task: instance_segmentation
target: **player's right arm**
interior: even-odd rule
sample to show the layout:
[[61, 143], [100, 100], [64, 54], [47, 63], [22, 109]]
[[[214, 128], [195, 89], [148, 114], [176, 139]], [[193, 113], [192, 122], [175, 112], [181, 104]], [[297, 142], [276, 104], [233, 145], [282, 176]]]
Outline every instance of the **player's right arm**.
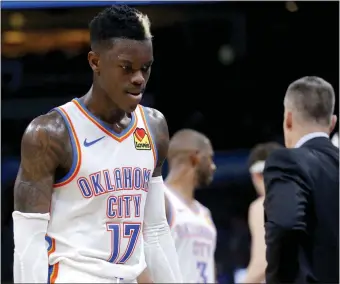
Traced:
[[14, 283], [46, 283], [48, 276], [48, 259], [46, 247], [45, 237], [50, 216], [49, 210], [53, 188], [55, 170], [61, 164], [61, 160], [65, 154], [65, 145], [68, 141], [67, 130], [61, 117], [55, 112], [53, 112], [34, 119], [26, 129], [22, 139], [21, 148], [21, 162], [14, 189], [14, 210], [13, 214], [14, 236], [15, 249], [14, 254]]
[[263, 204], [261, 200], [255, 200], [251, 205], [249, 209], [249, 216], [248, 218], [249, 222], [249, 226], [252, 240], [251, 243], [251, 252], [250, 261], [246, 273], [246, 275], [242, 283], [262, 283], [265, 279], [265, 270], [267, 265], [265, 255], [266, 251], [265, 240], [264, 220], [263, 211]]

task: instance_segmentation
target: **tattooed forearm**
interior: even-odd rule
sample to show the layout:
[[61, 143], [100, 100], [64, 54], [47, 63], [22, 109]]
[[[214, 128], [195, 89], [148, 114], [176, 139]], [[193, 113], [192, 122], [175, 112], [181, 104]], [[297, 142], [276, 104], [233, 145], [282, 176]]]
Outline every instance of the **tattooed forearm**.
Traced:
[[21, 148], [21, 163], [14, 190], [14, 209], [21, 212], [30, 213], [47, 213], [49, 210], [54, 180], [54, 173], [64, 155], [67, 136], [67, 131], [63, 122], [56, 113], [51, 113], [34, 119], [27, 128], [23, 136]]
[[18, 181], [15, 187], [15, 196], [14, 209], [21, 212], [40, 213], [46, 211], [46, 204], [50, 204], [51, 193], [50, 189], [42, 184], [40, 185], [29, 182], [22, 181]]
[[155, 141], [158, 152], [158, 159], [156, 167], [153, 174], [154, 177], [162, 175], [161, 174], [162, 170], [162, 166], [167, 156], [168, 149], [169, 143], [169, 135], [168, 126], [165, 118], [162, 113], [157, 110], [151, 108], [147, 108], [150, 123], [151, 129], [154, 135], [156, 141]]

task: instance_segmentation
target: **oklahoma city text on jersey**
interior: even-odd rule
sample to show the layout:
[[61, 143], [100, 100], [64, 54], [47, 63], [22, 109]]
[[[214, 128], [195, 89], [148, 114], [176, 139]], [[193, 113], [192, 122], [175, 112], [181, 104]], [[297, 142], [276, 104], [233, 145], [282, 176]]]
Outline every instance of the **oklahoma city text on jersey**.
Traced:
[[148, 191], [148, 183], [151, 177], [151, 170], [147, 169], [143, 169], [136, 167], [124, 167], [122, 168], [115, 168], [113, 171], [105, 170], [91, 174], [87, 177], [79, 177], [77, 181], [78, 186], [81, 193], [84, 198], [95, 198], [96, 196], [124, 190], [130, 190], [135, 192], [130, 194], [118, 195], [112, 195], [107, 198], [107, 218], [131, 218], [131, 209], [133, 208], [134, 217], [140, 217], [141, 195], [136, 193], [135, 191]]

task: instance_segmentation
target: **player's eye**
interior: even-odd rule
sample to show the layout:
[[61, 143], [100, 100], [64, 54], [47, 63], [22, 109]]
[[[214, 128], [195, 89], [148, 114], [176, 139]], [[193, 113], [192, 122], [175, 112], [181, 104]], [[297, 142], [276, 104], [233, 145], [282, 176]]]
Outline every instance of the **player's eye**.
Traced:
[[147, 72], [149, 70], [151, 66], [149, 65], [145, 66], [142, 67], [142, 72]]
[[132, 67], [127, 65], [123, 65], [121, 66], [123, 70], [127, 72], [131, 72], [132, 71]]

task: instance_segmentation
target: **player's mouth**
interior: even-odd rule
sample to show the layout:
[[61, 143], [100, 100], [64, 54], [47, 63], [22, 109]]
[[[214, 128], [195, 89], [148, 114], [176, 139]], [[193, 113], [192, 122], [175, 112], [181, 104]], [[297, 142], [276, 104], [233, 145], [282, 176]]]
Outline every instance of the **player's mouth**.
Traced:
[[132, 89], [131, 87], [131, 90], [128, 90], [126, 91], [128, 95], [136, 97], [142, 96], [142, 95], [144, 92], [145, 88], [139, 89], [140, 90], [136, 89]]
[[141, 92], [127, 92], [127, 96], [136, 103], [138, 104], [141, 101], [143, 93]]
[[142, 95], [142, 92], [127, 92], [128, 94], [132, 96], [137, 96], [135, 97]]

